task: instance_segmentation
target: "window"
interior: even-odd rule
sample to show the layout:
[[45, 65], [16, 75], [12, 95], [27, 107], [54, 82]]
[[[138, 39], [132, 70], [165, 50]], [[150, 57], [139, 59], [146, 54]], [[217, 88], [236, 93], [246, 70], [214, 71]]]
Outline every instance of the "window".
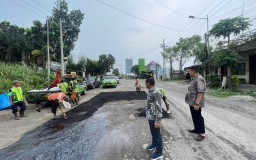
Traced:
[[238, 63], [235, 67], [234, 65], [234, 69], [233, 74], [238, 75], [246, 75], [246, 63]]

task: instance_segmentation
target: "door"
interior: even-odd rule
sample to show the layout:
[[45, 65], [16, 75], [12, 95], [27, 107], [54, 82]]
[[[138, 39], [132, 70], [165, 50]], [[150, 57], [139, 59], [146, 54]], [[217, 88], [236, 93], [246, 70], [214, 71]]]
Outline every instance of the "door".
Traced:
[[256, 84], [256, 55], [252, 56], [250, 56], [249, 59], [249, 83], [252, 84]]

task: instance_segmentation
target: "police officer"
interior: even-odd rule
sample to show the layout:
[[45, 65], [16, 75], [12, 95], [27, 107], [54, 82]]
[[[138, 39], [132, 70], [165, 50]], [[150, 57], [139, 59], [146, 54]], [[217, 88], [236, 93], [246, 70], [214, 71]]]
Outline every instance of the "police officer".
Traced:
[[19, 120], [18, 113], [17, 115], [18, 109], [19, 106], [20, 108], [20, 117], [26, 117], [25, 112], [26, 108], [26, 104], [24, 102], [23, 92], [21, 87], [19, 86], [21, 86], [21, 82], [17, 80], [14, 80], [13, 83], [13, 87], [10, 89], [8, 94], [10, 99], [11, 104], [12, 112], [14, 115], [16, 120]]
[[193, 122], [194, 126], [194, 129], [190, 130], [187, 130], [191, 133], [194, 133], [199, 135], [195, 138], [197, 141], [201, 141], [205, 139], [205, 128], [204, 119], [201, 113], [202, 109], [205, 105], [205, 99], [206, 83], [205, 79], [199, 74], [199, 71], [197, 66], [193, 66], [191, 67], [190, 68], [190, 75], [192, 78], [192, 80], [190, 84], [188, 89], [188, 93], [186, 95], [186, 103], [188, 103], [189, 104]]

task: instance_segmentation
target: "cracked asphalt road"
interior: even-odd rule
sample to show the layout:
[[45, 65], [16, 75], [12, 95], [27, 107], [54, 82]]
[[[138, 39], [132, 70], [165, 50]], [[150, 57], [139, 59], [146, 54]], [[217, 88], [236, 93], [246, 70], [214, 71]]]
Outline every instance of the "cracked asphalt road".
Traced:
[[[150, 135], [147, 120], [138, 116], [137, 109], [145, 107], [146, 95], [141, 95], [137, 97], [131, 92], [126, 93], [123, 91], [133, 91], [134, 80], [122, 80], [117, 89], [103, 89], [104, 92], [116, 92], [112, 96], [108, 93], [103, 96], [103, 98], [99, 95], [87, 102], [83, 104], [70, 113], [71, 119], [65, 122], [64, 120], [51, 121], [27, 133], [18, 141], [14, 144], [0, 150], [0, 159], [7, 160], [56, 160], [134, 160], [148, 159], [149, 154], [144, 148], [150, 141]], [[162, 120], [162, 131], [164, 142], [164, 159], [183, 160], [220, 160], [225, 159], [229, 160], [246, 159], [252, 160], [256, 159], [256, 113], [255, 102], [236, 101], [228, 99], [223, 99], [207, 96], [207, 107], [203, 109], [203, 115], [205, 119], [206, 127], [206, 140], [199, 142], [194, 141], [193, 134], [189, 134], [186, 130], [192, 128], [192, 123], [189, 108], [184, 101], [184, 96], [188, 85], [174, 82], [157, 82], [157, 87], [161, 87], [166, 88], [169, 102], [170, 102], [172, 111], [171, 118]], [[64, 126], [56, 131], [49, 129], [56, 124]]]

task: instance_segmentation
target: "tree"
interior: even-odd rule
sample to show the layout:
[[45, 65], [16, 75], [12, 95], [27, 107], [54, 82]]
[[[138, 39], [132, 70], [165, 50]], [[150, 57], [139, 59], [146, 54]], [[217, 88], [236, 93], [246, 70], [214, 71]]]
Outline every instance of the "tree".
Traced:
[[116, 76], [119, 76], [120, 75], [119, 70], [120, 69], [117, 68], [113, 69], [113, 70], [112, 74]]
[[139, 75], [139, 66], [138, 65], [134, 65], [131, 69], [131, 72], [137, 75]]
[[62, 23], [63, 38], [64, 48], [64, 56], [68, 56], [73, 49], [75, 45], [73, 44], [77, 41], [80, 31], [80, 27], [84, 18], [84, 13], [83, 13], [79, 10], [73, 10], [69, 12], [68, 7], [68, 3], [64, 0], [62, 0], [60, 4], [60, 11], [57, 7], [53, 9], [53, 15], [49, 18], [53, 21], [50, 21], [51, 31], [50, 35], [51, 39], [50, 44], [53, 48], [53, 50], [56, 55], [57, 59], [60, 59], [60, 34], [59, 23], [61, 17]]
[[179, 60], [179, 66], [180, 76], [182, 79], [183, 74], [182, 73], [182, 69], [187, 60], [189, 60], [189, 58], [193, 56], [193, 52], [198, 43], [201, 41], [201, 37], [198, 35], [194, 35], [194, 36], [187, 38], [180, 38], [179, 42], [178, 42], [172, 47], [172, 51], [177, 55], [177, 59]]
[[77, 66], [75, 62], [74, 63], [74, 59], [72, 55], [69, 55], [67, 58], [67, 63], [66, 67], [67, 73], [68, 73], [75, 71], [77, 68]]
[[236, 64], [238, 60], [240, 60], [241, 57], [240, 56], [237, 52], [224, 49], [221, 49], [216, 52], [216, 53], [213, 57], [214, 62], [218, 64], [219, 65], [225, 66], [230, 65], [234, 65]]
[[78, 65], [79, 65], [81, 69], [86, 69], [87, 59], [84, 55], [80, 55], [79, 58]]
[[44, 63], [46, 57], [44, 53], [40, 50], [36, 50], [38, 49], [34, 50], [33, 50], [31, 54], [32, 54], [32, 57], [34, 61], [34, 63], [41, 67], [45, 64]]
[[103, 72], [100, 68], [102, 67], [99, 66], [99, 62], [95, 60], [90, 60], [92, 59], [87, 58], [86, 70], [88, 74], [89, 73], [94, 76], [100, 74], [104, 74], [104, 70]]
[[[223, 37], [224, 39], [227, 38], [227, 49], [226, 53], [232, 53], [233, 53], [230, 48], [230, 37], [233, 33], [234, 36], [236, 36], [241, 33], [241, 32], [246, 30], [249, 29], [250, 23], [248, 18], [238, 17], [233, 17], [235, 18], [230, 18], [221, 20], [219, 23], [215, 24], [211, 30], [210, 29], [210, 34], [217, 38]], [[231, 70], [233, 63], [230, 63], [229, 58], [226, 58], [226, 64], [225, 62], [227, 69], [227, 80], [228, 88], [232, 89], [232, 85], [231, 78], [232, 75]], [[228, 55], [230, 54], [226, 54]]]
[[168, 47], [166, 48], [164, 53], [162, 53], [163, 58], [165, 58], [169, 60], [170, 64], [170, 78], [172, 76], [173, 70], [173, 63], [177, 56], [177, 54], [178, 53], [174, 52], [173, 47]]
[[103, 54], [99, 56], [99, 63], [98, 61], [100, 69], [104, 72], [102, 73], [110, 72], [111, 68], [112, 70], [115, 63], [115, 59], [111, 54], [105, 55], [107, 54]]

